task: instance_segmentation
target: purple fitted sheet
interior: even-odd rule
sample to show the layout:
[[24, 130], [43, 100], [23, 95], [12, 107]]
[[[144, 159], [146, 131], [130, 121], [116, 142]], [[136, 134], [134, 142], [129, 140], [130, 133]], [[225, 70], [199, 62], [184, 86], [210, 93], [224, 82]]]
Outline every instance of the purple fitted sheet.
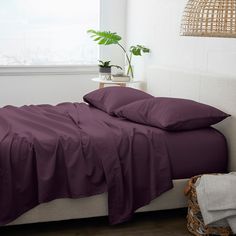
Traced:
[[171, 162], [172, 176], [173, 179], [178, 179], [189, 178], [196, 175], [210, 173], [223, 173], [227, 172], [228, 156], [227, 147], [227, 143], [225, 137], [217, 130], [213, 128], [207, 128], [203, 129], [181, 132], [167, 132], [166, 134], [169, 157]]
[[[158, 128], [129, 121], [127, 119], [111, 116], [106, 113], [94, 108], [90, 107], [91, 110], [98, 119], [104, 120], [108, 120], [115, 123], [119, 120], [119, 126], [125, 128], [128, 123], [130, 127], [136, 128], [141, 127], [147, 130], [161, 134], [165, 141], [168, 152], [172, 173], [172, 179], [180, 179], [189, 178], [193, 176], [201, 174], [214, 173], [227, 173], [228, 157], [228, 151], [226, 139], [222, 133], [212, 127], [194, 130], [177, 132], [170, 131], [166, 131]], [[134, 150], [134, 155], [139, 156], [141, 151], [137, 149], [138, 150]], [[140, 145], [136, 145], [141, 149], [143, 148], [142, 141], [140, 139]]]
[[226, 173], [228, 164], [228, 152], [227, 143], [224, 135], [220, 132], [212, 127], [201, 129], [187, 131], [175, 132], [171, 132], [167, 131], [157, 128], [145, 125], [134, 123], [124, 119], [124, 122], [130, 122], [131, 126], [135, 127], [140, 125], [143, 126], [148, 130], [155, 130], [155, 132], [162, 133], [165, 140], [168, 151], [172, 174], [172, 179], [180, 179], [189, 178], [193, 176], [201, 174], [214, 173]]

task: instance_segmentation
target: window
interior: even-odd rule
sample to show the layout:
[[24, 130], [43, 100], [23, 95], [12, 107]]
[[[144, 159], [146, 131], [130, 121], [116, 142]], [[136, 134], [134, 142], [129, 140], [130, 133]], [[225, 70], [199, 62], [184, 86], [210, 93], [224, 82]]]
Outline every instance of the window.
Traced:
[[84, 65], [97, 63], [98, 55], [98, 47], [89, 37], [86, 32], [90, 28], [99, 29], [100, 0], [96, 0], [17, 0], [7, 0], [5, 1], [0, 1], [0, 27], [1, 31], [0, 38], [0, 66], [25, 66], [70, 65]]

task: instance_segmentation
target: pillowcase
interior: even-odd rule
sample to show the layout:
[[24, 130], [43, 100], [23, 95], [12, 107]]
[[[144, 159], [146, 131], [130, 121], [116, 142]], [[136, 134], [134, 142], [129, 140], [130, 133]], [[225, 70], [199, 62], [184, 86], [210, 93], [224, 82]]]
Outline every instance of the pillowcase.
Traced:
[[115, 110], [120, 107], [138, 100], [140, 100], [154, 97], [144, 92], [143, 91], [127, 87], [107, 87], [105, 88], [99, 89], [94, 91], [87, 94], [83, 97], [84, 101], [95, 107], [108, 113], [113, 116]]
[[158, 98], [153, 98], [139, 101], [131, 103], [116, 110], [115, 114], [120, 117], [123, 117], [135, 122], [152, 126], [156, 127], [170, 131], [177, 131], [198, 129], [208, 127], [221, 121], [231, 115], [229, 115], [211, 106], [196, 102], [191, 100], [175, 98], [157, 97]]

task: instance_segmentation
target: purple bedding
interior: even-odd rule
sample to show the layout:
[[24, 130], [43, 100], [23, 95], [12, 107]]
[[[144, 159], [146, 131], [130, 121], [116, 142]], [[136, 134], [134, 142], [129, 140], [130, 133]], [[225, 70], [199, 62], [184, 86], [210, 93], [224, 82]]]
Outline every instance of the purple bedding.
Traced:
[[[83, 103], [65, 103], [55, 106], [46, 105], [34, 106], [25, 106], [18, 108], [10, 106], [0, 109], [0, 225], [6, 224], [13, 220], [26, 211], [41, 203], [60, 198], [74, 198], [90, 196], [108, 191], [108, 199], [109, 219], [112, 224], [120, 223], [129, 219], [137, 208], [147, 204], [155, 198], [172, 187], [172, 179], [178, 177], [189, 177], [190, 172], [187, 168], [193, 169], [196, 164], [196, 173], [202, 168], [199, 163], [208, 163], [204, 171], [212, 172], [216, 170], [222, 172], [226, 170], [226, 145], [225, 140], [221, 134], [210, 128], [203, 131], [190, 131], [179, 133], [169, 133], [159, 129], [126, 121], [121, 118], [112, 117], [104, 112]], [[196, 152], [191, 153], [197, 161], [193, 162], [190, 152], [192, 146]], [[200, 147], [203, 158], [201, 162], [198, 153]], [[196, 133], [197, 138], [191, 138], [192, 132]], [[196, 141], [202, 142], [204, 146], [196, 145]], [[187, 163], [185, 169], [183, 162]]]
[[221, 133], [216, 130], [212, 128], [205, 128], [207, 129], [202, 129], [183, 132], [166, 132], [167, 145], [169, 157], [171, 163], [172, 177], [174, 179], [180, 179], [189, 178], [196, 175], [208, 173], [226, 173], [227, 169], [228, 160], [227, 159], [227, 144], [225, 138]]

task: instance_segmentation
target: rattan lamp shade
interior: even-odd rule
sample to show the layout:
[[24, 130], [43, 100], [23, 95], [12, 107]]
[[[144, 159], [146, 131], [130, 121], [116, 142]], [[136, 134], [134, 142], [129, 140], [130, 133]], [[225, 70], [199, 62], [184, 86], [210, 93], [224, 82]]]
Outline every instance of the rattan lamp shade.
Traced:
[[229, 37], [236, 38], [236, 0], [188, 0], [183, 16], [181, 27], [181, 35], [186, 36], [214, 37]]

